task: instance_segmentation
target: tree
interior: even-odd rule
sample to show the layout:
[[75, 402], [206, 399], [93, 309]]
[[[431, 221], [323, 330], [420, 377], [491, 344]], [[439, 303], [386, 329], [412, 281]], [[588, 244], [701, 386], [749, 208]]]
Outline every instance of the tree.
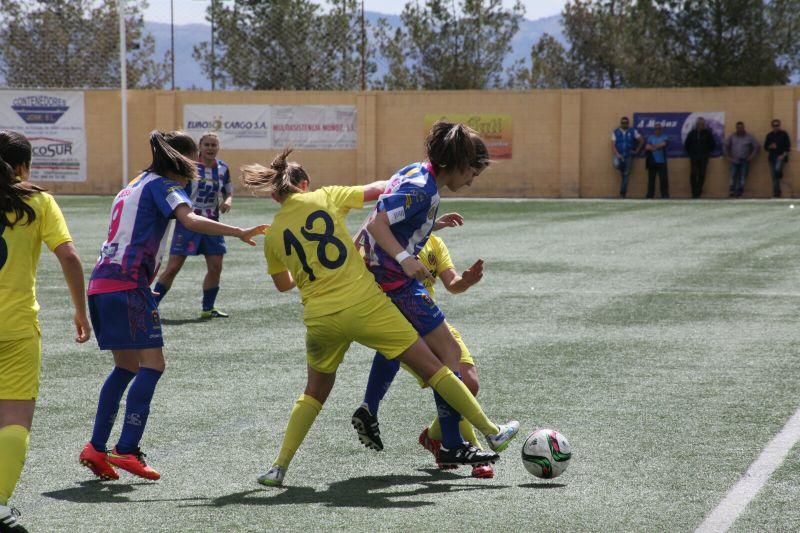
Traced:
[[[209, 5], [207, 19], [214, 21], [215, 54], [211, 53], [210, 43], [204, 43], [194, 48], [194, 58], [201, 62], [204, 72], [225, 86], [266, 90], [359, 89], [361, 81], [362, 53], [361, 25], [358, 0], [328, 0], [327, 11], [322, 11], [319, 5], [308, 0], [278, 0], [270, 1], [237, 0], [230, 6], [214, 1]], [[371, 51], [368, 47], [363, 53], [366, 73], [371, 74], [376, 68], [371, 58]]]
[[[114, 87], [120, 84], [118, 12], [117, 0], [31, 0], [24, 2], [0, 0], [0, 71], [8, 87]], [[154, 41], [152, 35], [143, 33], [144, 24], [142, 12], [148, 4], [142, 0], [127, 1], [126, 12], [127, 77], [129, 86], [147, 88], [162, 88], [169, 77], [169, 54], [160, 62], [153, 61]]]
[[376, 38], [380, 52], [389, 61], [389, 71], [377, 85], [389, 89], [482, 89], [501, 86], [504, 57], [511, 51], [510, 42], [519, 29], [519, 24], [524, 14], [524, 8], [519, 0], [509, 9], [504, 8], [501, 0], [459, 0], [458, 6], [454, 0], [426, 0], [424, 4], [410, 1], [406, 3], [401, 16], [402, 25], [393, 30], [385, 20], [379, 20]]
[[572, 86], [568, 64], [567, 51], [562, 44], [546, 32], [532, 48], [530, 58], [530, 68], [526, 67], [523, 59], [518, 62], [509, 69], [507, 87], [512, 88], [523, 89], [546, 88], [566, 88]]

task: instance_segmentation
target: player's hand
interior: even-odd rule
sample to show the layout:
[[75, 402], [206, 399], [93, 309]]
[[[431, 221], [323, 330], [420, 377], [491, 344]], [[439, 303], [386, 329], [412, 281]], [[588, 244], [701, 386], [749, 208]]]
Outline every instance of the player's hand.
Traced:
[[74, 316], [74, 323], [76, 327], [76, 333], [75, 341], [79, 343], [86, 343], [90, 338], [92, 329], [89, 321], [85, 313], [76, 313]]
[[443, 215], [436, 220], [433, 226], [432, 231], [437, 231], [446, 227], [455, 227], [460, 226], [464, 224], [464, 217], [457, 213], [449, 213], [444, 215]]
[[414, 257], [407, 257], [401, 264], [402, 269], [408, 277], [422, 282], [428, 279], [432, 281], [434, 280], [427, 268], [418, 260]]
[[229, 196], [228, 198], [224, 200], [222, 204], [220, 205], [220, 209], [221, 213], [227, 213], [231, 210], [232, 204], [232, 197]]
[[239, 239], [248, 244], [252, 246], [257, 245], [253, 239], [255, 236], [263, 234], [270, 226], [269, 224], [263, 224], [248, 228], [240, 229], [241, 232], [238, 236]]
[[471, 286], [476, 284], [482, 279], [483, 275], [483, 271], [484, 261], [481, 259], [479, 259], [470, 267], [462, 273], [461, 277], [463, 281], [467, 286]]

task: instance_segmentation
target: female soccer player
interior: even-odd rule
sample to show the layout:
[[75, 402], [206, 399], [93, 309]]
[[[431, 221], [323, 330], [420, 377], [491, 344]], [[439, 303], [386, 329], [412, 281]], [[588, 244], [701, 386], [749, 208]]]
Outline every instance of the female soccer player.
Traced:
[[[336, 371], [350, 345], [354, 341], [379, 350], [390, 359], [398, 358], [420, 376], [479, 428], [495, 451], [504, 449], [519, 427], [515, 421], [498, 427], [489, 420], [463, 383], [434, 356], [419, 336], [375, 284], [348, 234], [344, 219], [350, 209], [363, 207], [364, 202], [374, 200], [384, 189], [385, 181], [359, 187], [325, 187], [309, 193], [309, 177], [298, 163], [285, 161], [291, 150], [287, 149], [273, 160], [269, 168], [254, 164], [243, 168], [243, 183], [249, 188], [267, 191], [281, 206], [266, 236], [265, 253], [269, 272], [277, 289], [283, 292], [298, 286], [304, 307], [308, 371], [307, 385], [291, 413], [280, 451], [270, 470], [259, 478], [260, 483], [270, 486], [281, 485], [290, 462], [327, 398], [334, 384]], [[458, 464], [490, 463], [497, 459], [497, 454], [465, 448], [451, 459]]]
[[[437, 220], [439, 192], [444, 186], [453, 191], [469, 185], [489, 164], [488, 151], [477, 133], [462, 124], [439, 122], [434, 124], [426, 140], [427, 161], [409, 165], [398, 172], [391, 180], [357, 238], [358, 243], [363, 247], [369, 268], [384, 291], [414, 327], [434, 353], [454, 372], [458, 373], [461, 349], [445, 321], [445, 315], [432, 300], [422, 281], [431, 278], [430, 273], [416, 257], [427, 241], [432, 230], [464, 223], [458, 214], [446, 215]], [[351, 418], [362, 444], [379, 451], [383, 449], [377, 418], [378, 404], [393, 380], [398, 364], [376, 353], [371, 370], [364, 401]], [[442, 431], [442, 440], [438, 458], [442, 465], [458, 464], [452, 458], [465, 449], [465, 442], [459, 430], [460, 416], [441, 396], [435, 394]], [[473, 453], [481, 453], [479, 448], [469, 445], [466, 449]]]
[[[100, 350], [112, 350], [115, 366], [101, 389], [92, 437], [81, 452], [79, 460], [101, 479], [118, 479], [114, 466], [146, 479], [160, 479], [160, 474], [147, 464], [139, 445], [146, 424], [155, 387], [165, 368], [161, 327], [157, 306], [150, 289], [169, 220], [174, 217], [189, 230], [203, 234], [234, 236], [251, 245], [253, 236], [262, 233], [269, 226], [263, 225], [245, 229], [229, 226], [193, 213], [191, 201], [184, 192], [187, 182], [197, 176], [193, 158], [198, 150], [192, 138], [182, 132], [162, 133], [154, 130], [150, 135], [152, 164], [117, 194], [112, 205], [109, 230], [89, 283], [89, 308]], [[123, 393], [131, 382], [122, 431], [116, 447], [109, 453], [106, 448]]]
[[38, 393], [41, 361], [41, 342], [35, 286], [37, 267], [43, 241], [58, 259], [69, 289], [74, 309], [75, 341], [84, 344], [90, 337], [91, 329], [87, 315], [82, 266], [63, 216], [55, 200], [41, 188], [27, 182], [32, 158], [32, 146], [24, 135], [11, 131], [0, 131], [0, 313], [3, 323], [0, 333], [0, 531], [26, 531], [18, 522], [19, 513], [7, 505], [21, 474], [28, 447], [29, 434]]
[[[201, 318], [227, 318], [227, 314], [215, 308], [215, 303], [219, 288], [223, 259], [226, 249], [224, 237], [220, 235], [207, 235], [191, 231], [178, 221], [175, 227], [168, 263], [153, 289], [157, 304], [161, 301], [171, 287], [175, 278], [189, 255], [205, 255], [207, 272], [203, 282], [203, 292]], [[233, 192], [228, 165], [217, 157], [220, 148], [217, 133], [207, 132], [199, 139], [200, 161], [197, 165], [199, 179], [192, 180], [186, 185], [185, 191], [192, 201], [193, 213], [217, 221], [220, 213], [227, 213], [232, 207]], [[219, 202], [221, 196], [223, 201]]]

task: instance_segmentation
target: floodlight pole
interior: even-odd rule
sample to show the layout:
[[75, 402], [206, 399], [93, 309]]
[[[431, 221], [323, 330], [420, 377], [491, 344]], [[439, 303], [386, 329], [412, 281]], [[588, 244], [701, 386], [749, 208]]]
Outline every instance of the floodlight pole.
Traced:
[[121, 102], [122, 160], [122, 173], [121, 182], [123, 187], [127, 186], [128, 178], [128, 127], [127, 104], [127, 71], [126, 48], [125, 7], [125, 0], [118, 0], [119, 35], [120, 39], [120, 98]]

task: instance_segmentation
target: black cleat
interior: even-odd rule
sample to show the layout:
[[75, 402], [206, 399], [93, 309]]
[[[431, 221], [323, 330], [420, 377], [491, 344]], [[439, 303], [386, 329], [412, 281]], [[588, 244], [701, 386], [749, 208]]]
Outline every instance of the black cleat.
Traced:
[[8, 507], [0, 504], [0, 533], [28, 533], [27, 529], [19, 523], [19, 519], [20, 515], [19, 511], [15, 508]]
[[447, 450], [442, 446], [439, 451], [438, 463], [442, 465], [480, 465], [491, 464], [499, 459], [499, 455], [495, 452], [483, 450], [467, 443], [464, 443], [459, 447]]
[[380, 437], [379, 424], [377, 418], [371, 414], [367, 408], [361, 406], [352, 414], [351, 422], [358, 434], [359, 441], [367, 447], [377, 451], [383, 450], [383, 445]]

